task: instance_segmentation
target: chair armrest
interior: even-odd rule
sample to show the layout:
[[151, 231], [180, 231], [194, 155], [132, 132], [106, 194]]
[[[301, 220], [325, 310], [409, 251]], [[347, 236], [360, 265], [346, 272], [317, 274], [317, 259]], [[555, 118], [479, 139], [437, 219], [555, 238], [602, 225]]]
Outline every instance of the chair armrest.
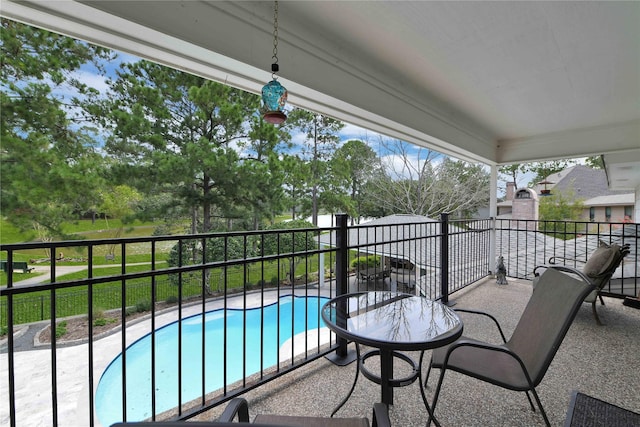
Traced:
[[503, 341], [503, 343], [506, 342], [506, 338], [498, 321], [494, 316], [488, 313], [476, 310], [464, 309], [457, 308], [453, 311], [481, 315], [490, 318], [495, 324], [498, 330]]
[[457, 348], [464, 347], [473, 347], [495, 351], [507, 354], [518, 362], [529, 384], [533, 387], [532, 380], [522, 359], [515, 353], [508, 348], [502, 345], [497, 345], [484, 342], [475, 341], [464, 339], [460, 339], [448, 347], [446, 356], [445, 357], [443, 365], [443, 369], [447, 368], [449, 357]]
[[534, 277], [539, 277], [541, 273], [537, 273], [538, 269], [545, 269], [545, 271], [548, 267], [549, 269], [549, 265], [539, 265], [535, 267], [533, 271]]
[[375, 403], [374, 405], [373, 412], [372, 427], [391, 427], [391, 425], [388, 412], [388, 408], [386, 404], [382, 403]]
[[232, 398], [225, 408], [222, 414], [218, 419], [218, 421], [225, 422], [229, 422], [233, 421], [236, 416], [238, 416], [238, 422], [249, 422], [248, 402], [243, 398]]

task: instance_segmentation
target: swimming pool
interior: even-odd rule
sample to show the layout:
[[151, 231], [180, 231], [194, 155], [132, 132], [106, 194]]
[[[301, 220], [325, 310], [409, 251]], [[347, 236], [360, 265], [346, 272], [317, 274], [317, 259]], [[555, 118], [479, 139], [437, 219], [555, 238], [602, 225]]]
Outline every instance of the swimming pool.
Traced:
[[[319, 315], [320, 308], [329, 298], [284, 296], [276, 303], [260, 308], [246, 309], [230, 309], [226, 311], [227, 328], [226, 383], [230, 384], [242, 378], [245, 363], [247, 376], [261, 371], [260, 355], [262, 352], [264, 370], [276, 364], [279, 350], [283, 343], [299, 333], [325, 326]], [[182, 319], [182, 403], [201, 397], [203, 377], [207, 394], [224, 386], [224, 310], [219, 309], [205, 313], [205, 355], [206, 363], [204, 376], [202, 370], [202, 314]], [[129, 346], [126, 351], [126, 373], [127, 381], [126, 404], [128, 421], [141, 421], [152, 416], [151, 391], [151, 333]], [[156, 414], [178, 406], [178, 321], [158, 329], [155, 334]], [[96, 413], [101, 424], [107, 426], [122, 420], [122, 354], [114, 359], [103, 373], [98, 385], [95, 398]], [[280, 318], [278, 335], [278, 306]]]

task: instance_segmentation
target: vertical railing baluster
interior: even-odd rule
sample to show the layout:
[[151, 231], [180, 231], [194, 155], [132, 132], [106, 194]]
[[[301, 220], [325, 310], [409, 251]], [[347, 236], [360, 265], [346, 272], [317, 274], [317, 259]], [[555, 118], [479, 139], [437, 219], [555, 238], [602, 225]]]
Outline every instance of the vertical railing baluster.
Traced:
[[[227, 344], [228, 346], [228, 271], [228, 267], [225, 265], [223, 269], [224, 280], [223, 285], [223, 304], [224, 308], [223, 327], [223, 361], [222, 365], [223, 375], [223, 393], [226, 394], [228, 389], [227, 363], [228, 359]], [[224, 238], [224, 261], [228, 261], [228, 240], [226, 236]]]
[[[177, 373], [178, 371], [177, 384], [178, 389], [177, 398], [178, 415], [182, 414], [182, 315], [183, 293], [183, 282], [184, 278], [182, 272], [179, 272], [178, 279], [178, 322], [177, 353]], [[184, 254], [183, 246], [182, 242], [179, 242], [178, 254], [179, 262], [179, 266], [186, 264], [183, 260]], [[187, 248], [193, 244], [194, 243], [187, 244]], [[191, 256], [191, 254], [187, 254], [186, 256]]]
[[[260, 304], [260, 373], [260, 379], [264, 379], [264, 357], [265, 335], [264, 302], [265, 304], [264, 295], [264, 283], [261, 287]], [[265, 234], [261, 232], [260, 237], [261, 241], [260, 245], [261, 257], [262, 257], [261, 264], [261, 272], [264, 277], [264, 258]], [[276, 274], [277, 280], [276, 286], [279, 287], [280, 279], [279, 267], [279, 263], [276, 263], [277, 270]]]
[[[150, 353], [151, 373], [151, 387], [150, 391], [151, 397], [151, 417], [152, 421], [156, 421], [156, 376], [155, 378], [156, 364], [155, 350], [156, 344], [156, 314], [155, 305], [157, 296], [156, 281], [156, 277], [154, 274], [151, 278], [151, 349]], [[151, 241], [151, 267], [154, 272], [156, 269], [156, 241]]]
[[440, 214], [441, 220], [441, 237], [440, 252], [441, 262], [440, 266], [441, 272], [441, 302], [448, 305], [449, 267], [449, 240], [448, 217], [448, 213], [443, 213]]
[[[206, 401], [206, 376], [207, 378], [206, 364], [206, 300], [208, 280], [210, 276], [210, 270], [206, 269], [200, 270], [200, 285], [201, 307], [201, 356], [201, 365], [200, 363], [201, 377], [200, 379], [201, 383], [201, 405], [204, 405]], [[202, 246], [202, 257], [201, 261], [203, 265], [207, 263], [208, 239], [203, 237], [201, 242]]]
[[[122, 278], [121, 281], [121, 338], [122, 386], [122, 400], [123, 422], [127, 422], [127, 397], [126, 380], [127, 376], [126, 361], [126, 306], [127, 308], [126, 299], [126, 279]], [[126, 247], [123, 242], [121, 245], [121, 273], [122, 275], [126, 274]]]
[[[10, 427], [16, 427], [16, 408], [15, 379], [15, 369], [14, 336], [14, 322], [13, 299], [13, 294], [9, 293], [7, 296], [7, 341], [8, 363], [9, 410]], [[7, 281], [7, 289], [13, 288], [13, 250], [7, 250], [7, 263], [6, 267]]]
[[[56, 287], [51, 288], [50, 313], [51, 318], [50, 322], [51, 352], [51, 361], [52, 373], [51, 378], [52, 384], [52, 388], [51, 392], [52, 396], [52, 419], [54, 427], [58, 425], [57, 385], [57, 348], [56, 325]], [[56, 271], [55, 246], [50, 249], [51, 282], [54, 283], [56, 278]]]
[[[93, 284], [89, 283], [87, 286], [88, 314], [88, 389], [92, 391], [89, 394], [89, 410], [90, 418], [89, 422], [90, 426], [94, 426], [94, 420], [95, 416], [94, 411], [94, 398], [93, 394], [94, 386], [93, 363], [94, 359], [93, 322]], [[88, 279], [93, 279], [93, 245], [89, 245], [87, 254], [88, 258]]]

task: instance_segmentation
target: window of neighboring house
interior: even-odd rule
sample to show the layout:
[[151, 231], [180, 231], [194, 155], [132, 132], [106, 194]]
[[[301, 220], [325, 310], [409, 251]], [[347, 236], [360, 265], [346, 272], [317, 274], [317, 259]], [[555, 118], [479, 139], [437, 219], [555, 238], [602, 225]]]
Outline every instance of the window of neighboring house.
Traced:
[[611, 207], [605, 207], [605, 219], [608, 223], [611, 219]]
[[591, 222], [594, 222], [595, 220], [595, 207], [590, 207], [589, 212], [589, 218]]
[[633, 206], [625, 206], [624, 209], [624, 218], [625, 222], [632, 222], [633, 218]]

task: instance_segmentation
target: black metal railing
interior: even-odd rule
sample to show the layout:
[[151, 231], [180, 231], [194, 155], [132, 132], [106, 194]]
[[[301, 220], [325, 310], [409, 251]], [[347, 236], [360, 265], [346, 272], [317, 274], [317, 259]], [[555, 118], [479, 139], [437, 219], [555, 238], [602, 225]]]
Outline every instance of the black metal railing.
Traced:
[[630, 244], [630, 253], [615, 272], [609, 284], [604, 287], [602, 293], [614, 297], [637, 296], [640, 291], [640, 272], [638, 259], [640, 236], [640, 224], [630, 223], [547, 221], [513, 220], [496, 220], [496, 256], [503, 256], [508, 276], [530, 280], [533, 276], [533, 269], [537, 266], [549, 263], [550, 258], [555, 257], [561, 264], [581, 269], [591, 253], [602, 243], [610, 244]]
[[[127, 377], [135, 377], [127, 362], [133, 342], [148, 333], [151, 341], [150, 351], [151, 377], [148, 419], [175, 418], [186, 419], [270, 379], [275, 378], [331, 351], [336, 341], [322, 342], [320, 334], [313, 334], [321, 315], [316, 307], [315, 322], [311, 312], [300, 335], [293, 314], [278, 307], [275, 338], [261, 335], [262, 347], [274, 346], [270, 339], [278, 340], [275, 346], [290, 340], [290, 351], [276, 352], [275, 361], [265, 362], [258, 347], [259, 367], [258, 371], [247, 369], [246, 361], [250, 356], [246, 346], [239, 357], [245, 361], [240, 380], [226, 376], [234, 360], [225, 356], [216, 370], [225, 374], [221, 386], [213, 390], [206, 386], [207, 335], [205, 330], [206, 314], [214, 306], [228, 313], [233, 308], [264, 307], [286, 295], [294, 295], [308, 298], [304, 300], [293, 299], [293, 304], [303, 305], [335, 294], [336, 278], [325, 274], [324, 264], [333, 265], [335, 257], [335, 243], [321, 249], [317, 243], [319, 232], [332, 230], [301, 229], [287, 230], [120, 239], [1, 245], [0, 250], [10, 266], [15, 259], [36, 253], [74, 253], [74, 266], [81, 257], [86, 265], [79, 277], [66, 278], [61, 273], [64, 262], [53, 258], [45, 264], [48, 271], [39, 283], [22, 285], [18, 279], [33, 277], [39, 273], [19, 274], [8, 269], [5, 288], [0, 290], [0, 324], [6, 333], [3, 351], [7, 368], [3, 380], [8, 425], [65, 425], [71, 422], [86, 425], [111, 424], [100, 420], [94, 395], [106, 364], [96, 359], [97, 346], [92, 330], [105, 311], [118, 310], [120, 329], [108, 350], [118, 359], [109, 365], [119, 364], [121, 393], [108, 399], [120, 400], [121, 413], [115, 420], [131, 419], [127, 404], [137, 386], [127, 386]], [[160, 303], [171, 306], [177, 323], [177, 348], [181, 349], [186, 335], [186, 324], [200, 316], [202, 328], [199, 360], [202, 367], [202, 377], [199, 396], [183, 396], [185, 380], [182, 367], [195, 362], [183, 351], [177, 349], [177, 399], [169, 410], [158, 403], [157, 387], [161, 374], [153, 366], [162, 355], [156, 351], [158, 331], [166, 324], [160, 321]], [[49, 340], [43, 351], [37, 352], [39, 370], [49, 371], [51, 403], [41, 407], [42, 413], [34, 419], [33, 414], [21, 413], [15, 399], [27, 388], [32, 386], [20, 367], [32, 362], [34, 352], [23, 352], [24, 346], [16, 345], [16, 333], [25, 323], [48, 318]], [[83, 317], [87, 326], [85, 341], [87, 346], [74, 348], [76, 359], [81, 351], [89, 369], [77, 370], [69, 366], [63, 337], [56, 333], [71, 320], [72, 315]], [[86, 408], [85, 420], [79, 421], [77, 413], [70, 413], [61, 396], [67, 395], [69, 379], [75, 386], [90, 391], [77, 397], [79, 407]], [[147, 311], [148, 326], [136, 334], [129, 333], [135, 322], [129, 319], [138, 306]], [[223, 340], [226, 356], [233, 330], [224, 317]], [[128, 253], [148, 254], [146, 263], [127, 263]], [[168, 242], [173, 246], [169, 254], [157, 249]], [[267, 322], [261, 313], [258, 322]], [[101, 268], [106, 261], [111, 269]]]
[[[78, 253], [73, 262], [51, 259], [43, 263], [47, 272], [38, 283], [26, 284], [20, 280], [39, 273], [6, 272], [6, 287], [0, 289], [0, 325], [6, 333], [1, 357], [6, 358], [7, 369], [1, 384], [8, 425], [64, 424], [104, 425], [95, 408], [103, 402], [95, 400], [102, 376], [110, 366], [119, 366], [118, 393], [108, 397], [119, 404], [118, 420], [137, 419], [127, 409], [139, 405], [126, 382], [138, 372], [128, 364], [135, 356], [132, 345], [143, 337], [150, 340], [150, 384], [143, 386], [149, 390], [148, 410], [143, 419], [188, 419], [333, 351], [346, 352], [346, 342], [320, 332], [320, 312], [305, 317], [299, 330], [292, 311], [297, 307], [312, 307], [311, 302], [353, 291], [382, 287], [415, 293], [447, 303], [450, 294], [489, 275], [494, 267], [494, 255], [503, 255], [510, 277], [530, 278], [532, 269], [552, 256], [589, 254], [594, 239], [614, 241], [637, 229], [601, 226], [596, 231], [591, 224], [547, 223], [493, 220], [451, 220], [444, 214], [438, 222], [400, 215], [348, 228], [346, 215], [337, 215], [337, 227], [60, 242], [0, 245], [0, 255], [9, 264], [42, 253]], [[168, 411], [158, 400], [161, 379], [158, 346], [167, 343], [161, 332], [168, 325], [176, 326], [176, 348], [170, 351], [176, 358], [175, 396]], [[37, 392], [51, 395], [50, 406], [42, 405], [36, 420], [33, 413], [25, 413], [18, 401], [33, 384], [30, 374], [33, 363], [51, 374], [47, 390]], [[207, 334], [208, 313], [220, 313], [223, 356], [213, 370], [224, 377], [218, 386], [208, 386], [210, 357]], [[85, 317], [87, 325], [85, 345], [66, 348], [64, 336], [56, 337], [56, 328], [70, 316]], [[46, 325], [34, 323], [45, 318], [51, 337], [41, 352], [27, 351], [15, 332]], [[95, 322], [114, 309], [122, 328], [106, 338], [94, 339]], [[266, 335], [264, 329], [270, 322], [264, 308], [286, 295], [297, 296], [287, 308], [276, 307], [274, 338]], [[200, 339], [195, 361], [182, 350], [188, 329], [199, 319]], [[243, 345], [237, 358], [241, 363], [239, 379], [228, 374], [234, 357], [227, 355], [239, 333]], [[202, 374], [198, 380], [189, 379], [182, 367], [195, 363]], [[230, 312], [237, 308], [242, 309], [240, 328], [231, 330]], [[266, 347], [274, 343], [279, 350], [272, 362], [264, 357]], [[82, 264], [82, 271], [71, 276], [62, 274], [65, 266]], [[631, 269], [621, 277], [624, 293], [637, 292], [637, 285], [626, 288]], [[78, 390], [73, 398], [75, 405], [61, 405], [61, 395], [68, 399], [69, 390]], [[258, 369], [249, 369], [249, 355], [259, 354]], [[248, 329], [256, 323], [261, 331], [256, 339], [248, 337]], [[132, 320], [134, 311], [147, 313], [139, 320]], [[83, 369], [78, 369], [78, 357], [84, 358]], [[248, 341], [258, 346], [249, 352]], [[637, 243], [631, 254], [637, 260]]]

